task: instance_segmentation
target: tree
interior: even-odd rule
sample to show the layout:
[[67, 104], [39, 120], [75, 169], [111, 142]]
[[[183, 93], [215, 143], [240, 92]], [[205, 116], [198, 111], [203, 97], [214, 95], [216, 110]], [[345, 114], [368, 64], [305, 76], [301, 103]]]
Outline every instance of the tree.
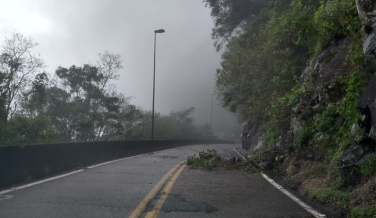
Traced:
[[97, 62], [97, 66], [99, 70], [99, 72], [103, 75], [103, 79], [101, 82], [101, 90], [103, 91], [109, 84], [108, 85], [109, 80], [117, 80], [120, 76], [118, 73], [119, 70], [123, 68], [121, 60], [121, 55], [119, 54], [114, 54], [107, 51], [105, 51], [104, 54], [98, 54], [99, 58]]
[[215, 26], [212, 31], [212, 37], [215, 41], [214, 45], [218, 51], [222, 48], [223, 44], [228, 41], [236, 34], [236, 30], [238, 30], [246, 23], [249, 18], [255, 17], [266, 4], [267, 0], [203, 0], [203, 1], [207, 7], [211, 8], [211, 15], [214, 21]]
[[63, 136], [68, 141], [73, 140], [75, 136], [75, 132], [73, 127], [76, 120], [80, 118], [80, 114], [78, 112], [79, 105], [75, 102], [72, 102], [71, 95], [69, 92], [56, 86], [48, 87], [47, 94], [48, 92], [47, 99], [47, 107], [46, 114], [50, 119], [50, 121], [56, 132]]
[[0, 52], [0, 71], [2, 72], [1, 91], [0, 95], [5, 106], [3, 120], [2, 122], [6, 123], [8, 118], [11, 118], [13, 113], [17, 110], [17, 103], [14, 102], [21, 90], [28, 85], [32, 76], [39, 70], [44, 67], [44, 62], [39, 55], [32, 54], [31, 51], [37, 44], [30, 38], [25, 38], [22, 34], [14, 32], [11, 38], [6, 38], [4, 43]]
[[68, 103], [69, 102], [74, 114], [68, 116], [74, 116], [70, 128], [74, 133], [72, 137], [77, 140], [82, 141], [108, 140], [118, 133], [122, 127], [121, 123], [118, 121], [120, 114], [120, 108], [128, 105], [128, 98], [123, 95], [111, 90], [105, 89], [105, 84], [108, 84], [109, 79], [114, 78], [115, 72], [117, 71], [109, 71], [105, 74], [95, 66], [85, 65], [82, 67], [77, 67], [73, 65], [69, 69], [67, 68], [60, 67], [56, 70], [56, 74], [62, 81], [70, 95]]
[[87, 64], [82, 67], [78, 67], [74, 65], [69, 68], [59, 67], [55, 72], [58, 78], [53, 82], [50, 81], [46, 73], [37, 74], [28, 89], [23, 91], [23, 96], [21, 99], [22, 113], [29, 117], [33, 117], [43, 114], [48, 116], [53, 126], [57, 132], [66, 137], [66, 140], [91, 141], [100, 140], [106, 140], [123, 135], [128, 127], [122, 124], [128, 122], [123, 118], [131, 116], [130, 111], [126, 112], [129, 105], [129, 98], [111, 88], [111, 80], [119, 78], [118, 71], [122, 68], [120, 55], [110, 53], [107, 51], [103, 54], [99, 54], [99, 60], [96, 66]]
[[[135, 121], [133, 122], [132, 129], [129, 130], [131, 131], [125, 131], [129, 134], [126, 135], [126, 139], [137, 140], [150, 140], [151, 136], [151, 134], [152, 112], [138, 108], [134, 111], [133, 116], [134, 118], [135, 116]], [[161, 116], [159, 112], [155, 112], [154, 119], [157, 120]]]
[[[146, 136], [144, 136], [145, 131], [143, 129], [139, 128], [143, 123], [145, 114], [143, 113], [142, 109], [134, 105], [130, 104], [125, 104], [120, 107], [120, 112], [117, 120], [121, 125], [121, 132], [119, 132], [118, 136], [120, 136], [120, 139], [146, 139]], [[147, 123], [146, 121], [145, 124]]]
[[25, 114], [30, 117], [34, 117], [38, 115], [39, 114], [46, 112], [46, 108], [48, 99], [49, 79], [46, 73], [44, 72], [36, 75], [34, 80], [31, 85], [30, 90], [27, 90], [22, 93], [22, 97], [20, 99], [21, 108], [21, 112]]
[[14, 115], [8, 122], [7, 126], [4, 130], [4, 137], [1, 138], [1, 144], [5, 144], [10, 145], [14, 144], [17, 145], [23, 144], [42, 143], [56, 142], [61, 141], [60, 137], [53, 129], [51, 125], [50, 121], [48, 117], [44, 115], [39, 115], [35, 117], [28, 117], [22, 116], [19, 114]]

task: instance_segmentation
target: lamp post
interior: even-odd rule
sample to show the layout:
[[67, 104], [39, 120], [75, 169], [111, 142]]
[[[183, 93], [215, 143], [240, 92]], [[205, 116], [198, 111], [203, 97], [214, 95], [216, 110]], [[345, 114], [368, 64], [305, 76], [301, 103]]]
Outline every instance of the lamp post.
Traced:
[[211, 128], [211, 132], [213, 132], [212, 121], [213, 107], [213, 96], [216, 94], [212, 94], [211, 99], [211, 115], [210, 122], [211, 122], [210, 126]]
[[155, 95], [155, 74], [156, 58], [156, 34], [159, 33], [163, 33], [166, 31], [162, 29], [159, 29], [154, 31], [155, 35], [154, 46], [154, 66], [153, 83], [153, 97], [152, 114], [152, 125], [151, 140], [154, 140], [154, 111]]

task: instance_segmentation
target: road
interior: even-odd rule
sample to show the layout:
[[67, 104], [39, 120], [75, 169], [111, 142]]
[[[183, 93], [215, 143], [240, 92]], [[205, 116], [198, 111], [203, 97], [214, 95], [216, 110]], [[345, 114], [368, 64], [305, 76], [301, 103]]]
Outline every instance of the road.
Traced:
[[238, 171], [209, 171], [191, 170], [183, 164], [180, 164], [186, 157], [204, 149], [213, 148], [224, 154], [235, 156], [233, 149], [236, 145], [195, 145], [166, 150], [124, 159], [95, 167], [87, 168], [82, 171], [46, 182], [6, 193], [0, 191], [0, 217], [9, 218], [50, 218], [83, 217], [97, 218], [152, 217], [249, 217], [292, 218], [311, 217], [306, 211], [270, 184], [259, 174], [251, 174]]

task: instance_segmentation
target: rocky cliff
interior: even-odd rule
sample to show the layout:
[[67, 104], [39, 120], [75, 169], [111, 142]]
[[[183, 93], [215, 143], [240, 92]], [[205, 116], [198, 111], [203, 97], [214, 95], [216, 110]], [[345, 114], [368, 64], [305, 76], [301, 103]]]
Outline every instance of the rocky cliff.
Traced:
[[[352, 217], [373, 217], [362, 215], [356, 216], [358, 210], [371, 215], [376, 214], [376, 78], [376, 0], [356, 0], [356, 5], [362, 25], [361, 35], [352, 35], [340, 38], [336, 42], [313, 57], [301, 75], [300, 82], [297, 89], [299, 98], [296, 104], [291, 107], [291, 114], [285, 132], [279, 135], [278, 140], [272, 144], [265, 143], [269, 129], [262, 129], [254, 122], [250, 120], [244, 124], [243, 133], [243, 149], [248, 150], [248, 157], [257, 163], [268, 163], [274, 166], [274, 170], [282, 175], [291, 186], [300, 190], [305, 194], [322, 203], [328, 203], [344, 210], [350, 209]], [[333, 217], [342, 217], [337, 214]]]
[[368, 85], [359, 102], [357, 106], [360, 109], [362, 116], [361, 120], [370, 138], [376, 140], [376, 76], [375, 71], [376, 73], [376, 2], [373, 0], [357, 0], [357, 9], [361, 20], [364, 26], [362, 31], [363, 45], [363, 49], [366, 58], [365, 63], [370, 70], [373, 75], [373, 77]]

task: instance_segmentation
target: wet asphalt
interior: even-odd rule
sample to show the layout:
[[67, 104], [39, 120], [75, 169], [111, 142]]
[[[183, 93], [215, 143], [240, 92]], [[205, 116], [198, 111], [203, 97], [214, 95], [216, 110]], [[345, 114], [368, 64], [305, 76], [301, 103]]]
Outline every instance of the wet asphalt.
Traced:
[[[145, 197], [168, 171], [188, 156], [208, 148], [213, 148], [228, 156], [238, 156], [232, 149], [238, 145], [193, 145], [156, 152], [122, 160], [90, 169], [86, 168], [84, 171], [58, 179], [5, 194], [0, 197], [0, 218], [59, 218], [74, 217], [107, 218], [128, 217]], [[239, 171], [203, 171], [186, 168], [178, 178], [164, 204], [158, 217], [226, 217], [295, 218], [311, 217], [307, 212], [271, 185], [259, 174], [252, 174]], [[158, 194], [155, 199], [151, 201], [141, 217], [145, 216], [148, 211], [152, 210], [159, 196]]]

